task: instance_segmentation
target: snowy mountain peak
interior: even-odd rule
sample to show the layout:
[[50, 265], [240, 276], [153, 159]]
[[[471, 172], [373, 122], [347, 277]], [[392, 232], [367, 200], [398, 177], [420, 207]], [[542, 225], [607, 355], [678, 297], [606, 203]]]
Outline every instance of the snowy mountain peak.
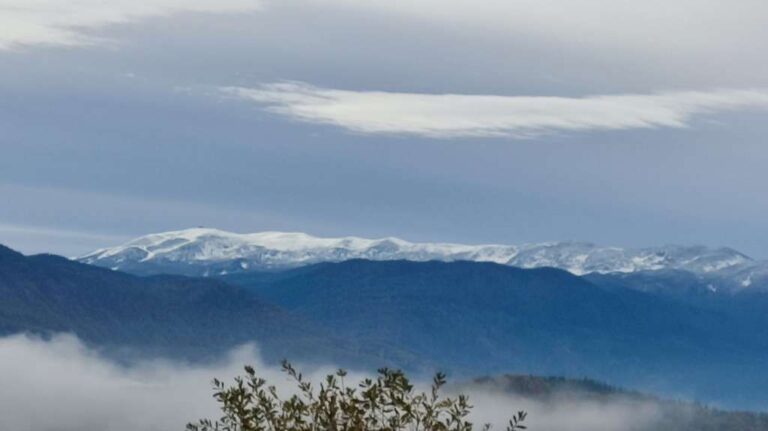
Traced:
[[496, 263], [526, 268], [553, 267], [564, 269], [578, 275], [589, 273], [633, 272], [648, 270], [677, 269], [700, 273], [707, 273], [740, 267], [753, 262], [750, 258], [732, 249], [720, 248], [673, 246], [639, 249], [598, 246], [590, 243], [570, 242], [554, 242], [520, 245], [470, 245], [446, 243], [415, 243], [392, 237], [376, 239], [354, 237], [322, 238], [296, 232], [265, 232], [242, 234], [207, 228], [195, 228], [143, 236], [116, 247], [102, 249], [78, 258], [82, 262], [142, 274], [171, 273], [190, 275], [210, 275], [294, 267], [322, 262], [335, 262], [352, 259], [426, 261], [430, 260], [451, 261], [464, 260]]

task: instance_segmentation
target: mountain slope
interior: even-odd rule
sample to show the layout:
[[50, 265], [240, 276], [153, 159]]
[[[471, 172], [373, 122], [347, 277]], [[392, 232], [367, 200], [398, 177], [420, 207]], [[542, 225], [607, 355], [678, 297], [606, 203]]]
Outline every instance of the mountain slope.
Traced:
[[745, 288], [730, 286], [720, 277], [707, 274], [695, 274], [685, 271], [642, 271], [642, 272], [622, 274], [587, 274], [584, 278], [597, 285], [610, 290], [624, 290], [629, 289], [651, 294], [676, 302], [719, 313], [741, 322], [745, 331], [760, 333], [768, 337], [768, 319], [765, 314], [768, 309], [768, 292], [756, 286]]
[[57, 256], [45, 255], [26, 257], [0, 245], [0, 333], [29, 332], [43, 334], [58, 332], [72, 332], [90, 344], [101, 347], [114, 354], [127, 355], [160, 355], [195, 359], [212, 358], [239, 344], [256, 341], [271, 358], [297, 357], [309, 349], [314, 350], [318, 358], [330, 358], [341, 351], [337, 343], [297, 317], [241, 289], [215, 280], [162, 277], [143, 278], [78, 263]]
[[750, 319], [724, 309], [706, 307], [635, 288], [601, 285], [555, 268], [523, 269], [493, 263], [384, 261], [353, 260], [305, 266], [280, 272], [249, 272], [222, 276], [223, 281], [165, 276], [142, 278], [49, 256], [26, 257], [5, 249], [0, 254], [0, 330], [5, 333], [29, 330], [40, 332], [69, 331], [113, 352], [132, 351], [197, 358], [211, 357], [236, 344], [256, 339], [271, 358], [317, 359], [342, 365], [397, 366], [416, 371], [432, 371], [437, 368], [468, 376], [490, 373], [520, 372], [592, 377], [618, 384], [746, 407], [768, 403], [768, 382], [763, 361], [768, 354], [768, 319], [755, 312]]
[[390, 342], [430, 362], [464, 374], [519, 371], [541, 374], [586, 375], [617, 383], [666, 391], [687, 388], [702, 399], [747, 400], [757, 397], [768, 401], [768, 393], [755, 373], [762, 367], [760, 358], [768, 353], [765, 334], [730, 314], [695, 307], [652, 294], [622, 288], [606, 289], [561, 270], [549, 268], [527, 270], [489, 263], [457, 262], [452, 263], [395, 261], [379, 262], [354, 260], [341, 263], [321, 264], [275, 274], [238, 274], [223, 279], [248, 287], [261, 296], [323, 325], [335, 333], [359, 344]]
[[697, 246], [692, 247], [670, 246], [642, 249], [624, 249], [613, 247], [600, 247], [592, 244], [567, 242], [521, 245], [470, 245], [435, 243], [411, 243], [394, 237], [374, 240], [354, 237], [336, 238], [320, 238], [300, 233], [266, 232], [250, 234], [238, 234], [212, 229], [199, 228], [144, 236], [117, 247], [101, 249], [78, 259], [82, 262], [139, 274], [152, 274], [167, 273], [204, 276], [272, 269], [283, 269], [323, 262], [337, 262], [353, 259], [430, 261], [466, 261], [491, 262], [525, 268], [556, 267], [578, 275], [589, 273], [632, 272], [645, 270], [676, 269], [700, 273], [712, 273], [736, 269], [743, 282], [750, 276], [739, 272], [756, 264], [750, 258], [734, 250], [726, 248], [713, 249]]

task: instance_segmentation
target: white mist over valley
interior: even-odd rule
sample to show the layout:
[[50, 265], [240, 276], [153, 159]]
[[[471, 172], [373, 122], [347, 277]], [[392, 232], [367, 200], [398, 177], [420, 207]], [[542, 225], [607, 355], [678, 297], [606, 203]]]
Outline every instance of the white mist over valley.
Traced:
[[[126, 365], [108, 359], [84, 345], [74, 336], [58, 335], [49, 340], [19, 335], [0, 339], [0, 379], [3, 383], [3, 394], [0, 398], [0, 428], [11, 430], [113, 431], [141, 431], [182, 430], [186, 424], [203, 417], [216, 417], [220, 414], [212, 397], [211, 382], [214, 377], [227, 380], [242, 374], [242, 367], [247, 364], [255, 367], [258, 373], [286, 395], [295, 391], [291, 381], [276, 365], [267, 365], [262, 360], [255, 345], [242, 346], [224, 355], [220, 360], [208, 365], [197, 365], [168, 361], [149, 361]], [[628, 429], [646, 429], [659, 420], [661, 414], [657, 405], [649, 402], [611, 401], [574, 401], [566, 398], [548, 403], [481, 389], [465, 390], [478, 407], [471, 418], [478, 423], [492, 423], [498, 428], [504, 425], [510, 412], [520, 409], [528, 410], [532, 417], [530, 425], [538, 430], [609, 431]], [[337, 368], [332, 365], [308, 367], [308, 374], [316, 380]], [[349, 376], [349, 380], [366, 377], [358, 370]]]

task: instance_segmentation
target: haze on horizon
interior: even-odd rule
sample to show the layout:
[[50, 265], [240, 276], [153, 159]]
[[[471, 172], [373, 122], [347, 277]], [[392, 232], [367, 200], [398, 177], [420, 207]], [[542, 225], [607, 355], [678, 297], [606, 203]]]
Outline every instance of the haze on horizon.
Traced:
[[768, 6], [763, 2], [581, 0], [486, 2], [299, 0], [154, 1], [143, 5], [130, 2], [0, 0], [0, 203], [0, 242], [27, 253], [50, 252], [73, 256], [149, 233], [204, 225], [238, 232], [301, 231], [320, 236], [400, 237], [413, 241], [510, 244], [570, 240], [631, 248], [674, 243], [732, 247], [755, 258], [768, 258], [766, 182], [768, 79], [765, 74]]

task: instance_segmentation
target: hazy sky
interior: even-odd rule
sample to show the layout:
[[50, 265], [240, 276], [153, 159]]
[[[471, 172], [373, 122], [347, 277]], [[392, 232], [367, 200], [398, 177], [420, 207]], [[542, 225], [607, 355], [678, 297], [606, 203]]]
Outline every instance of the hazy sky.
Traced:
[[733, 246], [755, 257], [768, 258], [768, 144], [764, 141], [768, 127], [768, 3], [762, 0], [650, 0], [642, 2], [623, 0], [441, 0], [202, 0], [104, 1], [95, 0], [0, 0], [0, 242], [26, 252], [46, 251], [74, 255], [145, 233], [203, 225], [236, 231], [287, 230], [323, 235], [398, 236], [410, 240], [515, 243], [573, 239], [626, 247], [673, 243]]

